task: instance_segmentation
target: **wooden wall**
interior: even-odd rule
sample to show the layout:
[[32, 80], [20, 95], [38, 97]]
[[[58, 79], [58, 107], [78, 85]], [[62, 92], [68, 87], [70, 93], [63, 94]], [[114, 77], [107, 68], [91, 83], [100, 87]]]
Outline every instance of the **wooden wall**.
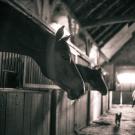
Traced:
[[102, 95], [101, 104], [101, 113], [103, 114], [107, 112], [108, 112], [109, 106], [109, 96], [107, 92], [107, 95], [103, 96]]
[[101, 114], [101, 100], [102, 96], [101, 96], [100, 92], [96, 91], [91, 91], [90, 96], [90, 121], [93, 121], [98, 119]]
[[17, 89], [12, 89], [12, 92], [0, 92], [0, 134], [3, 135], [49, 135], [50, 133], [50, 120], [51, 98], [51, 92], [43, 91], [45, 92], [17, 92]]
[[[132, 104], [132, 91], [125, 91], [121, 92], [119, 91], [115, 91], [117, 92], [113, 92], [112, 103], [115, 104]], [[121, 95], [120, 96], [120, 94], [121, 94]]]
[[112, 100], [112, 104], [120, 104], [120, 91], [115, 91], [114, 93], [113, 91]]
[[56, 135], [70, 135], [74, 134], [75, 127], [79, 129], [86, 126], [87, 124], [87, 115], [88, 107], [87, 109], [88, 97], [88, 93], [87, 93], [80, 98], [79, 100], [73, 101], [69, 100], [66, 95], [66, 93], [65, 93], [54, 91], [52, 99], [52, 121], [51, 125], [52, 131], [51, 129], [51, 134]]
[[24, 64], [25, 68], [24, 73], [24, 87], [29, 84], [46, 84], [53, 85], [54, 83], [43, 75], [41, 71], [39, 66], [38, 65], [31, 57], [25, 56]]
[[115, 66], [112, 64], [106, 64], [104, 67], [104, 69], [106, 73], [104, 77], [105, 77], [105, 80], [107, 84], [109, 92], [110, 91], [115, 91], [116, 85], [115, 87], [116, 81], [115, 74], [116, 70], [115, 72]]
[[[100, 94], [93, 96], [94, 94], [90, 95], [89, 91], [78, 100], [76, 101], [72, 101], [68, 99], [66, 93], [65, 93], [61, 91], [53, 90], [54, 91], [47, 90], [43, 90], [43, 93], [42, 91], [38, 89], [33, 91], [29, 90], [24, 90], [22, 93], [21, 90], [13, 89], [12, 90], [4, 89], [4, 92], [0, 92], [0, 134], [3, 135], [12, 135], [10, 134], [19, 135], [75, 135], [75, 128], [79, 130], [80, 129], [87, 126], [88, 122], [98, 119], [98, 118], [101, 114], [101, 96]], [[102, 107], [106, 109], [103, 111], [106, 111], [107, 107]], [[94, 98], [91, 101], [90, 98]], [[95, 90], [94, 93], [96, 93]]]
[[[43, 75], [40, 70], [40, 68], [34, 60], [30, 57], [17, 54], [16, 53], [0, 52], [0, 83], [0, 87], [9, 87], [15, 85], [15, 80], [16, 82], [16, 87], [25, 87], [25, 84], [48, 84], [53, 85], [54, 83]], [[9, 84], [12, 83], [14, 84]]]
[[77, 101], [72, 101], [67, 98], [66, 93], [54, 90], [53, 93], [50, 91], [45, 90], [44, 92], [38, 92], [36, 91], [34, 92], [26, 90], [26, 92], [20, 92], [19, 93], [17, 89], [10, 89], [7, 93], [4, 89], [4, 92], [0, 92], [0, 134], [3, 135], [12, 135], [10, 134], [19, 135], [70, 135], [74, 134], [74, 130], [76, 126], [78, 129], [86, 126], [87, 118], [87, 93], [83, 96]]
[[[14, 87], [22, 87], [23, 78], [24, 64], [24, 57], [21, 55], [13, 53], [1, 52], [0, 53], [0, 79], [1, 77], [0, 82], [0, 87], [10, 87], [10, 85], [13, 86], [14, 84]], [[9, 77], [13, 77], [12, 79]]]

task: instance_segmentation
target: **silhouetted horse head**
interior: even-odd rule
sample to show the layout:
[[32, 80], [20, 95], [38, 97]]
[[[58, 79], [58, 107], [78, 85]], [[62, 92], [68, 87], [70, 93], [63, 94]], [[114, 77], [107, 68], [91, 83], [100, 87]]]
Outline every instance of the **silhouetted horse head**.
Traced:
[[52, 59], [52, 63], [49, 63], [53, 65], [49, 66], [52, 68], [51, 73], [54, 73], [55, 77], [55, 79], [59, 82], [60, 82], [59, 84], [61, 87], [64, 86], [68, 93], [68, 97], [71, 99], [75, 99], [80, 97], [80, 96], [84, 94], [84, 83], [82, 79], [81, 75], [73, 61], [72, 61], [69, 47], [64, 38], [63, 38], [58, 41], [56, 41], [56, 43], [55, 47], [54, 52], [51, 57]]
[[97, 69], [92, 69], [81, 65], [77, 65], [77, 67], [79, 70], [81, 74], [84, 81], [87, 82], [92, 86], [93, 90], [97, 90], [101, 92], [103, 96], [104, 95], [107, 94], [107, 89], [108, 89], [102, 73], [102, 69], [101, 68]]
[[55, 36], [41, 26], [39, 21], [34, 19], [35, 18], [30, 19], [28, 14], [27, 16], [23, 14], [19, 11], [5, 3], [0, 2], [0, 14], [1, 18], [0, 23], [0, 51], [11, 52], [26, 55], [31, 57], [37, 62], [40, 67], [43, 74], [47, 77], [55, 82], [68, 93], [68, 97], [71, 99], [75, 99], [79, 98], [83, 93], [84, 95], [84, 83], [80, 74], [75, 65], [71, 59], [70, 55], [70, 51], [67, 43], [66, 42], [67, 37], [63, 38], [62, 37], [63, 34], [59, 30]]

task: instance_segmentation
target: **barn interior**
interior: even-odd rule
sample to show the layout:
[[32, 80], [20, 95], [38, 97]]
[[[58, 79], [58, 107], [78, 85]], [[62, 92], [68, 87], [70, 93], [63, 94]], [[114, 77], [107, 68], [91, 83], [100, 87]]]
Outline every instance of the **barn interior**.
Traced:
[[[9, 0], [0, 0], [0, 3], [4, 3], [23, 15], [44, 30], [48, 31], [51, 35], [55, 36], [59, 28], [64, 27], [64, 36], [70, 35], [70, 38], [67, 42], [71, 52], [71, 57], [74, 63], [82, 65], [93, 69], [101, 67], [102, 71], [108, 90], [106, 95], [102, 95], [98, 90], [92, 88], [91, 84], [87, 83], [85, 85], [86, 92], [77, 100], [72, 100], [68, 98], [67, 93], [62, 88], [49, 78], [44, 75], [41, 70], [40, 67], [32, 57], [5, 51], [0, 51], [0, 129], [0, 135], [33, 135], [31, 134], [39, 135], [80, 135], [83, 128], [91, 125], [91, 123], [99, 119], [99, 117], [105, 114], [115, 105], [122, 106], [126, 105], [130, 106], [132, 103], [132, 94], [135, 88], [135, 63], [134, 59], [135, 55], [135, 22], [135, 1], [133, 0], [56, 0]], [[7, 29], [10, 22], [7, 22]], [[17, 20], [19, 18], [13, 18]]]

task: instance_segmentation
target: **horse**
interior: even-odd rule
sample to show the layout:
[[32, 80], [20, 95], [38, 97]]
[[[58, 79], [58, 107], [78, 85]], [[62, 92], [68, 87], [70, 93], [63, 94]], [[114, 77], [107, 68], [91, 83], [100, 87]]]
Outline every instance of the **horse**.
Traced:
[[77, 64], [78, 65], [76, 65], [81, 74], [82, 77], [84, 81], [85, 82], [89, 83], [93, 89], [94, 90], [101, 91], [99, 92], [103, 95], [106, 95], [108, 90], [107, 85], [105, 81], [104, 77], [102, 73], [102, 69], [100, 68], [96, 69], [96, 68], [91, 69], [91, 68]]
[[84, 82], [76, 66], [72, 60], [71, 60], [69, 47], [64, 37], [56, 37], [57, 34], [55, 35], [39, 25], [36, 21], [27, 15], [26, 15], [13, 7], [9, 4], [2, 2], [0, 2], [0, 18], [1, 16], [0, 23], [0, 51], [7, 52], [11, 52], [15, 53], [32, 57], [37, 63], [40, 67], [41, 71], [45, 76], [53, 81], [64, 90], [66, 91], [69, 98], [72, 99], [77, 99], [82, 95], [84, 94], [85, 90], [84, 86]]

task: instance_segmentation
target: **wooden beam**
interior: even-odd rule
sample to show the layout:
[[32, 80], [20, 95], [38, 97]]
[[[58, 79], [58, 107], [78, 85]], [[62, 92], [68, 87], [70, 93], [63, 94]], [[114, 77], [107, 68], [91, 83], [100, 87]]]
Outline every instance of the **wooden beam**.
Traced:
[[[118, 0], [114, 1], [110, 6], [109, 4], [107, 8], [106, 6], [106, 9], [101, 12], [103, 13], [99, 15], [98, 18], [101, 18], [106, 15], [107, 17], [107, 15], [110, 11], [111, 10], [115, 8], [116, 4], [118, 4], [120, 0]], [[119, 11], [117, 10], [121, 10], [121, 5], [119, 8], [115, 9], [115, 11], [110, 15], [112, 16], [113, 15], [117, 12]]]
[[87, 18], [89, 16], [99, 8], [108, 0], [103, 0], [103, 1], [99, 3], [93, 8], [91, 8], [93, 9], [89, 11], [91, 12], [87, 12], [89, 13], [85, 15], [84, 18]]
[[93, 19], [88, 19], [83, 22], [83, 21], [79, 23], [82, 25], [83, 29], [88, 29], [99, 26], [109, 25], [121, 23], [125, 23], [128, 22], [126, 23], [130, 22], [134, 22], [135, 20], [135, 16], [131, 15], [133, 16], [125, 16], [113, 17], [109, 18], [95, 19], [91, 20]]
[[[111, 57], [114, 56], [116, 53], [117, 52], [120, 50], [123, 45], [125, 45], [126, 42], [132, 38], [132, 34], [135, 30], [135, 23], [133, 24], [129, 27], [127, 26], [129, 25], [125, 25], [122, 30], [121, 30], [110, 40], [101, 48], [101, 50], [105, 55], [106, 53], [107, 58], [109, 59], [113, 58]], [[103, 64], [105, 61], [102, 61]]]
[[[124, 26], [124, 24], [123, 25], [119, 23], [119, 24], [118, 23], [116, 27], [114, 27], [114, 29], [112, 29], [112, 25], [110, 25], [104, 29], [106, 29], [96, 36], [95, 40], [99, 40], [102, 37], [102, 35], [104, 35], [108, 31], [110, 30], [110, 33], [107, 33], [106, 36], [105, 36], [102, 38], [103, 41], [105, 41], [113, 32], [116, 31], [117, 29], [120, 29], [120, 27], [122, 28]], [[124, 12], [123, 11], [121, 15], [124, 16], [125, 14], [128, 14], [128, 12], [129, 12], [134, 9], [134, 6], [128, 7], [126, 10], [124, 10]], [[112, 13], [110, 17], [111, 17], [120, 10], [120, 7], [119, 10], [117, 11], [118, 8]], [[95, 28], [96, 29], [99, 27]], [[104, 45], [100, 46], [101, 47]], [[112, 30], [110, 30], [111, 28]], [[122, 26], [122, 27], [121, 27]]]
[[[73, 8], [75, 8], [74, 11], [75, 12], [77, 12], [88, 3], [84, 1], [79, 1], [75, 4], [73, 5], [77, 5]], [[80, 3], [79, 4], [79, 2], [80, 2]], [[70, 8], [70, 7], [69, 6], [69, 8]]]
[[[113, 8], [114, 8], [112, 3], [111, 7], [106, 9], [103, 13], [102, 11], [102, 14], [101, 14], [97, 17], [102, 18], [104, 16], [110, 16], [111, 17], [118, 13], [123, 7], [123, 5], [122, 5], [118, 8], [115, 9], [114, 12], [111, 13], [111, 15], [109, 15], [110, 10], [109, 12], [110, 8]], [[94, 32], [98, 30], [100, 28], [98, 27], [94, 28], [95, 29], [91, 32]], [[120, 15], [124, 15], [125, 13], [128, 9], [127, 9]], [[106, 28], [111, 27], [111, 25], [109, 26]], [[118, 0], [118, 2], [119, 2], [119, 1]], [[102, 32], [101, 33], [102, 35]]]

